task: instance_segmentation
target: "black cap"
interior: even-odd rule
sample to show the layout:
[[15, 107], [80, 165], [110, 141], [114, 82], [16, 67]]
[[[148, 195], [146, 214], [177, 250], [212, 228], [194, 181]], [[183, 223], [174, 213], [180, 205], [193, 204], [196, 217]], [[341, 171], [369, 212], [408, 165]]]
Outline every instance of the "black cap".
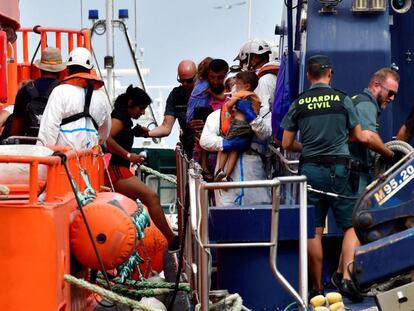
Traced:
[[324, 55], [315, 55], [310, 57], [309, 56], [307, 63], [307, 68], [309, 69], [310, 65], [311, 66], [319, 65], [319, 68], [322, 69], [332, 68], [332, 65], [330, 60], [328, 56]]

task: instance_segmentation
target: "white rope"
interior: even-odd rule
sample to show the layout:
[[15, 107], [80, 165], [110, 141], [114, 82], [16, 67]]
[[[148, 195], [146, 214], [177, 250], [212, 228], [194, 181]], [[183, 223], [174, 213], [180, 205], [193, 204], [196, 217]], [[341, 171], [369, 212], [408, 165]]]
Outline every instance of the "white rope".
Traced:
[[[221, 300], [213, 304], [209, 304], [209, 310], [220, 310], [223, 305], [230, 308], [229, 311], [251, 311], [251, 310], [242, 305], [242, 299], [239, 294], [235, 293], [227, 296]], [[201, 304], [197, 304], [195, 308], [196, 311], [200, 310], [201, 308]]]
[[154, 175], [171, 183], [176, 185], [177, 183], [177, 182], [176, 178], [174, 178], [165, 174], [163, 174], [151, 168], [144, 165], [140, 165], [139, 168], [143, 171], [149, 174], [150, 174]]
[[92, 284], [82, 279], [78, 279], [70, 275], [64, 274], [64, 280], [69, 283], [88, 290], [92, 292], [96, 293], [102, 297], [114, 302], [118, 302], [129, 306], [135, 310], [150, 311], [162, 311], [162, 310], [154, 308], [131, 299], [119, 295], [109, 290], [100, 287], [94, 284]]

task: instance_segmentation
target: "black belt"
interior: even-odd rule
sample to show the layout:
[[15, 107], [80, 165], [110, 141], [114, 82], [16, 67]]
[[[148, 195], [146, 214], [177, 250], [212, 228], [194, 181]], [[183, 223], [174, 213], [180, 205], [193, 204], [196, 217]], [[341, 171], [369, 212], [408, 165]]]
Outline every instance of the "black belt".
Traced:
[[325, 165], [340, 164], [344, 165], [348, 165], [350, 159], [349, 157], [339, 156], [315, 156], [311, 157], [302, 158], [300, 163], [311, 163]]

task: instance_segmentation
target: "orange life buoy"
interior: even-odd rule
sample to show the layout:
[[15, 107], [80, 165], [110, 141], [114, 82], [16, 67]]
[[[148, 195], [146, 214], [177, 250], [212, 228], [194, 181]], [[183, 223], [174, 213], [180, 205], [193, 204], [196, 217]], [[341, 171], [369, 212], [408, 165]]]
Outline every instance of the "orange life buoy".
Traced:
[[[86, 205], [83, 209], [104, 266], [107, 270], [116, 268], [130, 257], [136, 247], [136, 228], [131, 219], [131, 215], [137, 211], [137, 204], [132, 200], [118, 193], [106, 192], [98, 193], [96, 200], [91, 203]], [[84, 221], [80, 212], [78, 211], [72, 222], [70, 229], [70, 239], [71, 251], [79, 262], [88, 268], [100, 270], [100, 267], [86, 228]]]

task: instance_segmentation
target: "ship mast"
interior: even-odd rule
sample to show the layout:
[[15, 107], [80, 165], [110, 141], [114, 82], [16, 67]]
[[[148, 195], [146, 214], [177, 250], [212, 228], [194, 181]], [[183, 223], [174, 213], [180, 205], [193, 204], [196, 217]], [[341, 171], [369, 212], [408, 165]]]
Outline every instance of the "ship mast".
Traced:
[[107, 89], [109, 97], [112, 100], [114, 97], [114, 75], [113, 71], [114, 65], [114, 40], [113, 17], [113, 11], [114, 9], [113, 0], [106, 0], [106, 22], [105, 20], [106, 26], [106, 49], [107, 53], [105, 58], [105, 62], [104, 66], [107, 71]]

